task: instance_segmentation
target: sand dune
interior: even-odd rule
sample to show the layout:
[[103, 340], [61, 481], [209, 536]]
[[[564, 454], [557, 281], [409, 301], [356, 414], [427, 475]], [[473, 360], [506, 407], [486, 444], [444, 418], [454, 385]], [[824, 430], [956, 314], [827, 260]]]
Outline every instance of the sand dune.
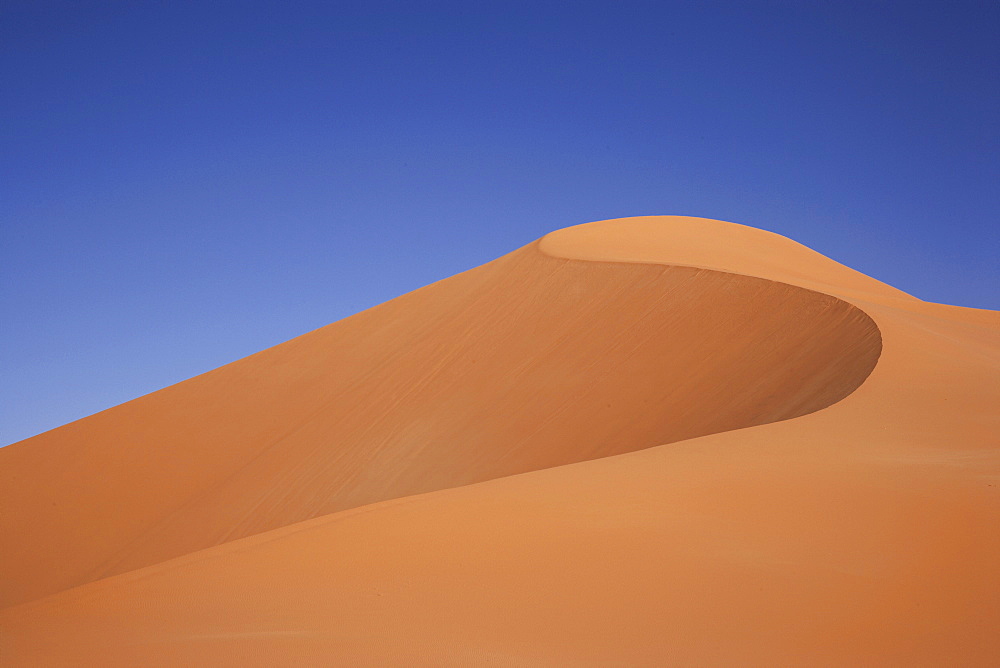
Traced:
[[717, 221], [672, 216], [600, 222], [559, 231], [512, 254], [202, 376], [0, 450], [3, 610], [0, 614], [0, 654], [9, 665], [415, 665], [996, 664], [1000, 649], [1000, 314], [925, 303], [777, 235]]

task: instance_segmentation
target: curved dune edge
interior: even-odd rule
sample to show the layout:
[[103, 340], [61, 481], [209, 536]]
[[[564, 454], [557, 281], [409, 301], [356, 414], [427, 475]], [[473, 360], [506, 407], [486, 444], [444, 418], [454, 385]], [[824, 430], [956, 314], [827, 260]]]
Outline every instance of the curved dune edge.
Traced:
[[877, 295], [866, 287], [865, 309], [882, 331], [882, 357], [864, 384], [838, 404], [796, 419], [686, 440], [680, 443], [377, 504], [306, 522], [105, 580], [0, 613], [6, 653], [13, 665], [79, 663], [98, 657], [103, 665], [256, 665], [330, 662], [408, 665], [531, 664], [638, 665], [771, 664], [992, 665], [999, 654], [1000, 545], [995, 528], [1000, 521], [998, 421], [1000, 356], [1000, 315]]
[[17, 536], [19, 550], [0, 555], [5, 571], [20, 574], [5, 584], [7, 602], [16, 603], [312, 518], [376, 502], [606, 456], [803, 415], [842, 399], [868, 377], [882, 348], [877, 326], [862, 312], [838, 299], [767, 280], [693, 268], [556, 259], [539, 253], [537, 242], [494, 262], [212, 372], [0, 451], [0, 470], [20, 482], [0, 491], [4, 506], [20, 510], [0, 519], [6, 535]]
[[630, 218], [606, 220], [560, 229], [548, 234], [539, 241], [540, 252], [560, 258], [610, 262], [625, 262], [694, 267], [768, 279], [826, 294], [892, 303], [920, 301], [906, 293], [850, 268], [781, 235], [725, 221], [683, 216], [640, 216]]

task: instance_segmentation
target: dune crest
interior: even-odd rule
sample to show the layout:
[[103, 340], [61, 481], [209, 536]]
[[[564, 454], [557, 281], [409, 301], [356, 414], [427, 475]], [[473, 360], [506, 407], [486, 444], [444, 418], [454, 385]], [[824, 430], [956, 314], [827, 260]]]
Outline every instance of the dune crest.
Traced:
[[1000, 653], [1000, 567], [1000, 442], [1000, 314], [924, 303], [779, 236], [715, 220], [646, 216], [568, 228], [494, 261], [220, 369], [0, 451], [5, 513], [0, 530], [25, 549], [3, 553], [7, 604], [41, 598], [0, 611], [1, 648], [12, 665], [67, 664], [98, 658], [101, 665], [272, 665], [276, 663], [685, 665], [698, 664], [825, 664], [990, 665]]
[[839, 263], [787, 238], [774, 233], [718, 220], [677, 216], [645, 216], [594, 222], [554, 231], [540, 240], [540, 249], [547, 254], [558, 257], [606, 262], [625, 262], [697, 267], [768, 279], [826, 293], [884, 301], [913, 301], [912, 296]]

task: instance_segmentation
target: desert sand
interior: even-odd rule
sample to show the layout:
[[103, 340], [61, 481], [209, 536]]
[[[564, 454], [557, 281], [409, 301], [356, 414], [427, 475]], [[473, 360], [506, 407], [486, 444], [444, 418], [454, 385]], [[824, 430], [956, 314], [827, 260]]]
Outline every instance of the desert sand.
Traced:
[[0, 663], [11, 666], [426, 665], [997, 665], [1000, 651], [1000, 313], [923, 302], [778, 235], [721, 221], [665, 216], [605, 221], [559, 230], [513, 253], [224, 367], [0, 450]]

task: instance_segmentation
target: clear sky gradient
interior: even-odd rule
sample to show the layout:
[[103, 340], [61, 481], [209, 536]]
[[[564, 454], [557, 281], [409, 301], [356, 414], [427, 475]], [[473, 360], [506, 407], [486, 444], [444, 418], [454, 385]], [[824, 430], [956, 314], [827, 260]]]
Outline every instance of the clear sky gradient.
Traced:
[[1000, 310], [1000, 3], [994, 2], [475, 2], [7, 2], [0, 11], [0, 444], [16, 441], [224, 364], [508, 252], [554, 229], [593, 220], [645, 214], [686, 214], [728, 220], [775, 231], [925, 300]]

